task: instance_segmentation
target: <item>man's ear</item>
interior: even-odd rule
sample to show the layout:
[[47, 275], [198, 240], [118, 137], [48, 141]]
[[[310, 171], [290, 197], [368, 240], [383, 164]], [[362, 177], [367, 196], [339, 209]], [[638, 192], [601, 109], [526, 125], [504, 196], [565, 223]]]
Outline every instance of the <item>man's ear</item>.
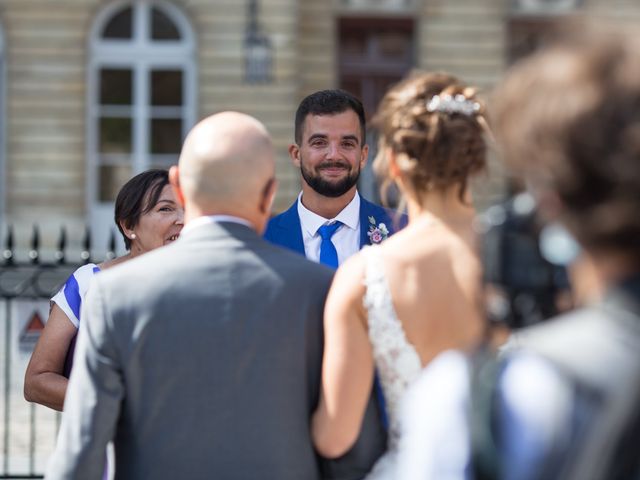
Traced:
[[270, 215], [278, 184], [276, 178], [271, 178], [265, 186], [262, 198], [261, 199], [259, 208], [261, 214], [269, 216]]
[[296, 144], [290, 144], [288, 148], [288, 151], [293, 164], [297, 167], [299, 168], [300, 166], [300, 149], [298, 145]]
[[175, 165], [169, 168], [169, 182], [172, 187], [174, 193], [179, 204], [184, 208], [185, 204], [184, 195], [181, 186], [179, 176], [179, 166]]
[[360, 168], [364, 168], [367, 162], [368, 158], [369, 148], [368, 144], [365, 144], [362, 149], [361, 153]]

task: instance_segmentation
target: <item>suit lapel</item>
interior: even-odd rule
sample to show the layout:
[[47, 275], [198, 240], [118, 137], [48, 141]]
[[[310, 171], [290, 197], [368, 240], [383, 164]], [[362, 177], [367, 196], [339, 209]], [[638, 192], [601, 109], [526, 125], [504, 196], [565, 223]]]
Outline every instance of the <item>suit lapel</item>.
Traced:
[[375, 218], [374, 212], [372, 212], [372, 204], [365, 200], [361, 195], [360, 200], [360, 249], [361, 249], [370, 243], [368, 235], [369, 227], [370, 223], [369, 220], [369, 216], [373, 216]]
[[406, 215], [401, 215], [396, 219], [391, 211], [368, 201], [360, 196], [361, 201], [360, 206], [360, 249], [365, 246], [371, 244], [368, 234], [374, 223], [370, 222], [371, 217], [375, 223], [375, 227], [379, 227], [380, 224], [384, 223], [390, 236], [398, 229], [404, 228], [407, 223], [407, 219]]

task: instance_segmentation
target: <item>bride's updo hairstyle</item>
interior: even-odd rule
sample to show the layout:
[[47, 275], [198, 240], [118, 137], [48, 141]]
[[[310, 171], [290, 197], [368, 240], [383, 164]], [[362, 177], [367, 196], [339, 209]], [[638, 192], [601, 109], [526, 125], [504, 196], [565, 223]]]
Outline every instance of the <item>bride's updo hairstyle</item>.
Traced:
[[459, 198], [464, 200], [469, 177], [483, 170], [486, 165], [486, 147], [485, 134], [488, 130], [484, 115], [486, 106], [476, 97], [476, 90], [463, 84], [456, 78], [448, 74], [415, 72], [389, 90], [383, 98], [372, 123], [380, 133], [379, 152], [374, 164], [375, 173], [383, 180], [383, 195], [390, 182], [389, 161], [385, 154], [385, 149], [391, 149], [396, 155], [397, 164], [400, 172], [417, 197], [430, 190], [443, 191], [452, 186], [459, 186]]

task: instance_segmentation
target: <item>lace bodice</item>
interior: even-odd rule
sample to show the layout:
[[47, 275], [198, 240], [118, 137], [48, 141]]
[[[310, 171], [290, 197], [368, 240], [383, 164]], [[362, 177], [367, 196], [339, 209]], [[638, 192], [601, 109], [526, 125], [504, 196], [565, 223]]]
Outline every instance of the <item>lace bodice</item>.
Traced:
[[419, 375], [421, 371], [421, 363], [420, 358], [415, 349], [407, 340], [403, 327], [397, 316], [393, 306], [388, 283], [384, 271], [381, 250], [379, 246], [369, 246], [364, 249], [365, 269], [364, 281], [365, 287], [364, 305], [368, 314], [368, 330], [370, 341], [372, 345], [376, 369], [384, 394], [389, 425], [389, 449], [397, 448], [399, 437], [399, 411], [400, 401], [407, 388]]

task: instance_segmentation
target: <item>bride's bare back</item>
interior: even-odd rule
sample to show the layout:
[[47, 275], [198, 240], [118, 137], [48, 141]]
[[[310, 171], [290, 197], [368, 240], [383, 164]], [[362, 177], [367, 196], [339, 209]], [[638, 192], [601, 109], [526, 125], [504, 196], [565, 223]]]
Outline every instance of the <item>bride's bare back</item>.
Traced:
[[434, 220], [425, 219], [414, 222], [382, 245], [384, 268], [396, 314], [402, 325], [408, 340], [415, 348], [424, 365], [443, 350], [451, 348], [468, 348], [479, 338], [482, 326], [478, 303], [481, 272], [479, 260], [475, 250], [471, 221], [466, 225], [451, 226]]

